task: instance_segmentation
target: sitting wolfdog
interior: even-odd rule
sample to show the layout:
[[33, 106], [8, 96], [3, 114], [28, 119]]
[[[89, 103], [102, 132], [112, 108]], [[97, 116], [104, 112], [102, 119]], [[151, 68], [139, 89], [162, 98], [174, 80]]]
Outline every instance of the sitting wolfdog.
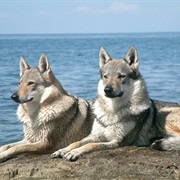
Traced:
[[24, 134], [24, 140], [14, 143], [5, 145], [0, 148], [0, 162], [6, 161], [8, 159], [18, 154], [29, 153], [43, 153], [52, 152], [58, 149], [66, 146], [75, 141], [79, 140], [88, 135], [91, 131], [93, 120], [93, 116], [91, 111], [91, 107], [89, 102], [82, 99], [74, 96], [65, 91], [58, 80], [55, 77], [52, 72], [46, 55], [42, 54], [39, 60], [37, 68], [31, 68], [24, 59], [25, 58], [21, 57], [20, 62], [20, 74], [19, 87], [16, 93], [12, 94], [12, 99], [16, 102], [20, 104], [18, 108], [17, 113], [18, 117], [23, 124]]
[[67, 147], [59, 150], [52, 154], [52, 158], [61, 157], [72, 161], [77, 159], [82, 154], [98, 150], [114, 148], [121, 146], [131, 145], [142, 146], [151, 146], [156, 149], [167, 150], [180, 150], [180, 104], [174, 103], [169, 103], [152, 100], [148, 97], [145, 82], [138, 69], [139, 63], [136, 49], [132, 46], [127, 53], [124, 59], [116, 60], [111, 57], [104, 48], [100, 48], [100, 70], [101, 78], [98, 84], [98, 98], [95, 102], [94, 107], [94, 111], [96, 118], [90, 135], [80, 141], [71, 144]]

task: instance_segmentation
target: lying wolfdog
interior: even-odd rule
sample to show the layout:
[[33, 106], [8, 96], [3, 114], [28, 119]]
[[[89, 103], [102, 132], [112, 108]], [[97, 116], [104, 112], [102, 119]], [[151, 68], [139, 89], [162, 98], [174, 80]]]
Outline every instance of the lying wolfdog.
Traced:
[[98, 98], [95, 102], [94, 107], [94, 112], [96, 116], [91, 133], [90, 135], [80, 141], [71, 144], [67, 147], [59, 150], [52, 154], [52, 158], [58, 157], [62, 157], [68, 160], [76, 160], [80, 155], [97, 150], [114, 148], [120, 146], [132, 145], [141, 146], [151, 146], [156, 149], [167, 150], [180, 150], [180, 104], [163, 102], [151, 100], [148, 96], [144, 79], [142, 77], [138, 69], [139, 63], [137, 53], [135, 47], [131, 47], [127, 53], [124, 59], [116, 60], [111, 57], [104, 48], [101, 48], [100, 53], [100, 66], [101, 78], [98, 84]]
[[88, 135], [91, 131], [93, 120], [90, 104], [86, 101], [80, 98], [74, 96], [65, 91], [58, 80], [55, 77], [52, 72], [46, 55], [42, 54], [39, 60], [37, 68], [31, 68], [21, 56], [20, 63], [20, 74], [19, 87], [16, 93], [12, 94], [12, 99], [16, 102], [20, 104], [17, 111], [18, 118], [20, 119], [23, 124], [24, 132], [24, 140], [14, 143], [5, 145], [0, 148], [0, 162], [6, 161], [8, 159], [18, 154], [27, 153], [42, 153], [53, 152], [53, 151], [66, 146], [75, 141], [79, 140]]

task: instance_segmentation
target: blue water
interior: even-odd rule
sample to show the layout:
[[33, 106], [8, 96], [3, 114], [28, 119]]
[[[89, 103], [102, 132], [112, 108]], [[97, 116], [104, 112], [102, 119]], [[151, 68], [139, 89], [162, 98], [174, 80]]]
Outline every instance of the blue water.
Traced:
[[0, 146], [7, 143], [16, 141], [23, 138], [22, 124], [17, 120], [16, 114], [17, 104], [11, 100], [10, 96], [17, 88], [19, 76], [19, 60], [21, 55], [23, 55], [30, 65], [35, 67], [36, 66], [40, 56], [43, 52], [47, 54], [52, 69], [57, 78], [60, 80], [65, 89], [71, 93], [86, 99], [90, 99], [96, 97], [97, 84], [99, 77], [99, 58], [98, 56], [100, 47], [104, 46], [112, 57], [117, 58], [123, 58], [131, 45], [133, 45], [137, 48], [140, 64], [140, 70], [146, 81], [150, 97], [156, 99], [175, 102], [180, 102], [180, 33], [145, 33], [127, 34], [81, 34], [59, 35], [0, 35]]

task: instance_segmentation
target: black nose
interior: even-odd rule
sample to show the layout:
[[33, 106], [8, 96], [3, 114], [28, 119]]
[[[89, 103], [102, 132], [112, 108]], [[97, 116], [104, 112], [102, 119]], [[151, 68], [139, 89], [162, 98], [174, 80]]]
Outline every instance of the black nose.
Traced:
[[14, 93], [11, 97], [15, 102], [19, 102], [19, 97], [17, 93]]
[[104, 90], [106, 94], [111, 94], [113, 92], [113, 88], [110, 86], [106, 86]]

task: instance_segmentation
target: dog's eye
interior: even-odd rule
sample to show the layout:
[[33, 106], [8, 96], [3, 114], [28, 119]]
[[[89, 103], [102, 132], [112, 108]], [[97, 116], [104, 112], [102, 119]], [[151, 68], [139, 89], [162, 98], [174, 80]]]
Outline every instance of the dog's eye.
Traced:
[[102, 76], [106, 79], [108, 78], [107, 75]]
[[120, 74], [119, 73], [118, 78], [125, 78], [127, 76], [124, 74]]
[[33, 85], [36, 83], [32, 81], [29, 81], [27, 84], [28, 86]]

